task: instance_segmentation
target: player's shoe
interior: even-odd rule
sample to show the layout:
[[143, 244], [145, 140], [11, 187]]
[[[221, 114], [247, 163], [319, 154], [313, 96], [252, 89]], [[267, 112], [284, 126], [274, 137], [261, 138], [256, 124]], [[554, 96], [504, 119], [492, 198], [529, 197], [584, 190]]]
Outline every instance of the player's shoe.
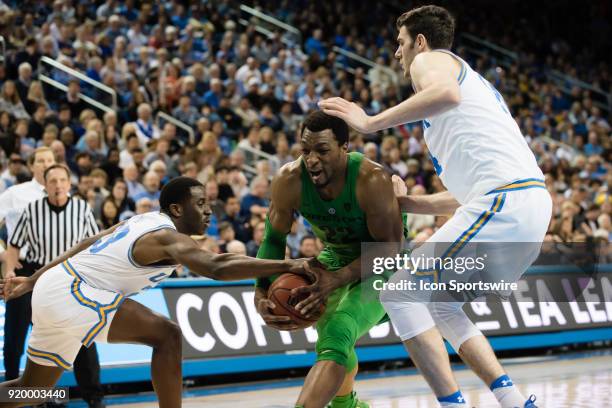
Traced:
[[370, 408], [369, 404], [365, 402], [358, 399], [355, 391], [352, 391], [349, 395], [341, 397], [337, 397], [332, 400], [330, 404], [327, 405], [327, 408]]
[[535, 395], [531, 395], [525, 403], [523, 407], [524, 408], [538, 408], [535, 404], [536, 399]]

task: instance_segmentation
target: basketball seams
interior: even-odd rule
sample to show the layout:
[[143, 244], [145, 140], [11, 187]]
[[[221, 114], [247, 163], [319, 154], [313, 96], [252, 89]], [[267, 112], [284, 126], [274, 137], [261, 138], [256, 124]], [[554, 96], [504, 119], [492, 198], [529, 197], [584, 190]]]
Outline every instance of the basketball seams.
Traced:
[[[317, 320], [310, 320], [296, 313], [295, 309], [285, 307], [285, 302], [281, 301], [275, 293], [279, 291], [290, 292], [290, 290], [285, 288], [274, 288], [270, 294], [270, 299], [274, 302], [276, 306], [281, 308], [284, 311], [291, 317], [301, 321], [305, 323], [313, 323]], [[297, 321], [295, 322], [299, 324], [301, 322]]]

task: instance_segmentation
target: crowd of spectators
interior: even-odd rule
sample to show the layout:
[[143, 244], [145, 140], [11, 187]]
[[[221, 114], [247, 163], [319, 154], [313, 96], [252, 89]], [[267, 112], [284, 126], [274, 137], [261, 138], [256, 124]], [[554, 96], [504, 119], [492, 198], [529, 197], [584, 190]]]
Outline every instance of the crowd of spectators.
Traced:
[[[186, 175], [203, 181], [214, 214], [210, 228], [199, 237], [204, 248], [255, 255], [262, 239], [271, 178], [282, 165], [300, 156], [299, 122], [322, 98], [339, 95], [361, 104], [372, 115], [409, 97], [411, 90], [392, 57], [396, 48], [394, 18], [398, 13], [384, 3], [326, 2], [259, 2], [260, 9], [298, 27], [304, 35], [301, 41], [275, 31], [270, 38], [256, 31], [254, 23], [243, 27], [238, 3], [226, 0], [188, 3], [181, 2], [93, 1], [54, 0], [0, 3], [0, 31], [7, 43], [6, 61], [0, 67], [0, 192], [28, 178], [27, 158], [37, 146], [49, 146], [73, 171], [74, 193], [88, 200], [102, 229], [133, 215], [158, 209], [160, 189], [171, 177]], [[568, 68], [569, 43], [557, 40], [557, 50], [521, 51], [521, 59], [501, 69], [492, 58], [469, 56], [460, 43], [456, 51], [500, 90], [546, 176], [546, 182], [554, 201], [554, 215], [546, 240], [565, 243], [590, 241], [607, 242], [612, 238], [612, 182], [609, 114], [594, 103], [592, 93], [576, 86], [569, 94], [545, 79], [544, 71], [551, 68]], [[412, 194], [435, 193], [444, 189], [428, 157], [420, 123], [412, 123], [373, 135], [351, 134], [349, 149], [362, 152], [405, 180]], [[303, 219], [297, 218], [288, 238], [288, 256], [313, 256], [322, 248]], [[446, 221], [444, 217], [407, 215], [407, 228], [411, 239], [424, 240]], [[41, 62], [46, 56], [116, 90], [117, 100], [87, 83]], [[568, 74], [581, 74], [599, 89], [610, 89], [607, 67], [586, 50], [600, 70], [575, 69]], [[380, 65], [367, 70], [332, 49], [334, 45], [376, 61]], [[155, 120], [161, 110], [195, 129], [193, 138], [172, 123]], [[63, 92], [39, 80], [39, 73], [67, 86]], [[112, 108], [107, 112], [90, 105], [81, 94]], [[460, 20], [459, 28], [470, 29], [472, 22]], [[265, 160], [254, 149], [269, 154]]]

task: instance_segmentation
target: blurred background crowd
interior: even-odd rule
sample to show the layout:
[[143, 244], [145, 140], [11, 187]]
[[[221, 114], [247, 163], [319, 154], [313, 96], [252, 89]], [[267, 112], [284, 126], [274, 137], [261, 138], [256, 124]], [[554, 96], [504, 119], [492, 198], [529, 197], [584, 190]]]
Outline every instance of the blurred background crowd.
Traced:
[[[158, 209], [160, 189], [172, 176], [187, 175], [203, 181], [214, 214], [210, 228], [198, 240], [210, 250], [255, 255], [262, 240], [271, 179], [282, 165], [300, 156], [299, 132], [301, 120], [323, 97], [340, 96], [360, 104], [373, 115], [409, 97], [412, 91], [392, 56], [396, 48], [395, 18], [412, 5], [393, 2], [260, 1], [246, 4], [298, 29], [294, 31], [281, 29], [241, 10], [241, 3], [227, 0], [194, 2], [46, 0], [0, 2], [0, 33], [5, 39], [4, 63], [0, 67], [0, 193], [29, 179], [28, 159], [37, 147], [48, 146], [72, 171], [74, 193], [89, 202], [102, 229], [133, 215]], [[590, 2], [576, 9], [567, 0], [542, 6], [514, 0], [498, 6], [482, 1], [482, 7], [442, 1], [458, 18], [455, 50], [500, 91], [545, 174], [546, 183], [555, 203], [547, 241], [560, 243], [587, 242], [608, 243], [612, 237], [611, 109], [609, 64], [610, 4], [603, 1]], [[359, 151], [405, 180], [411, 194], [428, 194], [444, 190], [428, 156], [420, 122], [373, 134], [351, 133], [349, 150]], [[297, 218], [288, 238], [287, 256], [314, 256], [322, 248], [303, 219]], [[407, 214], [406, 229], [411, 240], [424, 240], [445, 222], [447, 218]], [[114, 94], [46, 61], [50, 59], [114, 90]], [[571, 13], [572, 24], [557, 26], [546, 16]], [[512, 15], [530, 16], [509, 25]], [[180, 125], [164, 119], [164, 113], [178, 120]], [[504, 50], [495, 55], [495, 44]]]

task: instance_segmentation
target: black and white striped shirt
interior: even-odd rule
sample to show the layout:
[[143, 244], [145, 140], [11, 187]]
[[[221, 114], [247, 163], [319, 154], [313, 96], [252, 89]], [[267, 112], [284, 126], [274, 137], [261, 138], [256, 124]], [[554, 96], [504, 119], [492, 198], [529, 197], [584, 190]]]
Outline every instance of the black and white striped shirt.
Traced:
[[27, 262], [43, 265], [48, 263], [85, 238], [95, 235], [99, 230], [93, 213], [88, 203], [80, 198], [69, 197], [65, 206], [59, 207], [53, 205], [44, 197], [28, 204], [21, 215], [9, 242], [12, 246], [20, 248], [27, 244], [29, 246], [26, 258]]

